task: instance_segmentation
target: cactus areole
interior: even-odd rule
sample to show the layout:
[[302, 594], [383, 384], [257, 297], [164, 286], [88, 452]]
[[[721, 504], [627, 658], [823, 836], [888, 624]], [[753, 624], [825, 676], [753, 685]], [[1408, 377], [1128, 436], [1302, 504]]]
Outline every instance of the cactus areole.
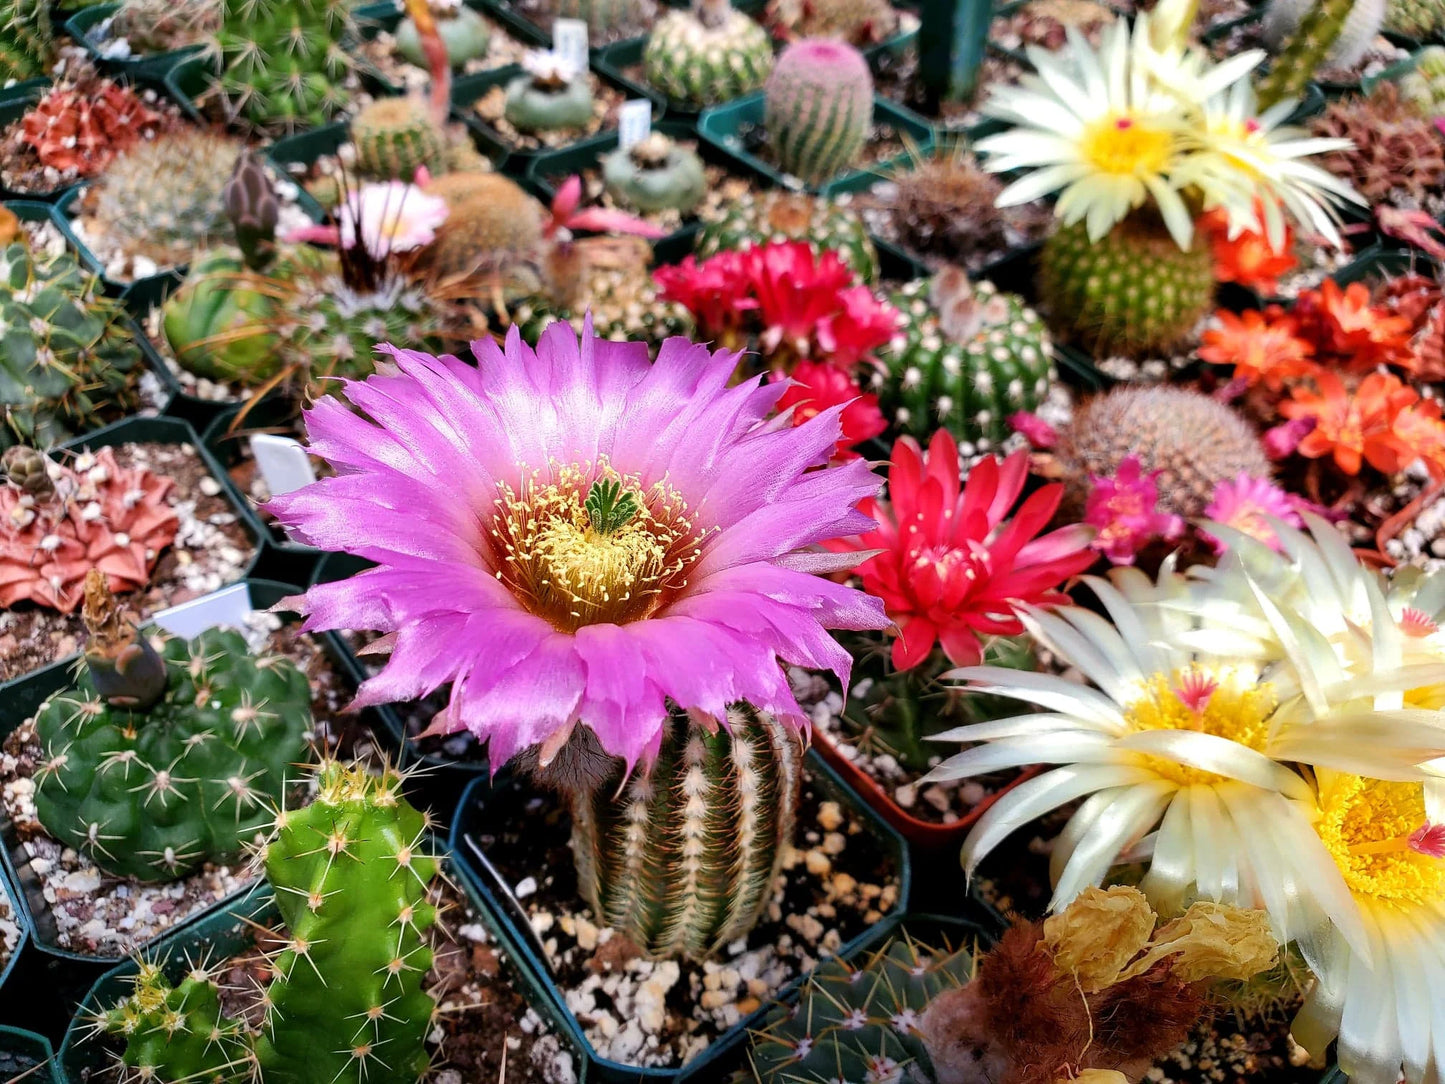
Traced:
[[[793, 429], [768, 424], [785, 385], [730, 384], [739, 356], [674, 338], [664, 342], [654, 363], [643, 343], [611, 343], [558, 322], [545, 329], [534, 352], [514, 329], [504, 344], [476, 343], [477, 364], [382, 346], [400, 370], [341, 385], [358, 412], [327, 398], [307, 413], [308, 435], [340, 473], [271, 502], [270, 509], [309, 543], [368, 555], [378, 565], [350, 580], [313, 587], [297, 604], [309, 614], [307, 628], [369, 628], [391, 635], [391, 661], [359, 690], [358, 705], [419, 695], [449, 681], [453, 694], [434, 726], [438, 732], [469, 731], [486, 742], [496, 768], [517, 757], [570, 797], [583, 836], [603, 841], [577, 850], [582, 882], [600, 908], [651, 953], [701, 955], [749, 928], [767, 892], [777, 848], [790, 835], [799, 733], [807, 724], [780, 663], [831, 669], [846, 683], [851, 662], [828, 628], [882, 628], [888, 622], [876, 600], [814, 573], [851, 564], [813, 547], [872, 525], [854, 506], [878, 487], [865, 462], [825, 467], [841, 433], [838, 406]], [[711, 806], [750, 805], [753, 815], [722, 824]], [[391, 510], [403, 504], [414, 511], [402, 524]]]

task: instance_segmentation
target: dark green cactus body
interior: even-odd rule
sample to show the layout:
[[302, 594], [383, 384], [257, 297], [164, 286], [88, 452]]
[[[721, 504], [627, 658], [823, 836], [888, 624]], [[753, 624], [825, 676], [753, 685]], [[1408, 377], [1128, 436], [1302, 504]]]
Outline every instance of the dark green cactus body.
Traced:
[[253, 1078], [249, 1046], [242, 1024], [223, 1015], [219, 989], [214, 976], [198, 968], [173, 988], [158, 966], [148, 963], [135, 975], [133, 996], [98, 1018], [104, 1032], [125, 1039], [122, 1080], [155, 1081], [160, 1084], [185, 1081], [200, 1084], [230, 1084]]
[[790, 841], [795, 820], [802, 752], [797, 738], [772, 719], [743, 704], [730, 709], [728, 727], [708, 728], [683, 716], [672, 719], [655, 763], [622, 786], [620, 761], [616, 775], [588, 793], [573, 795], [574, 847], [582, 893], [602, 921], [626, 934], [647, 956], [703, 958], [749, 931], [770, 898], [784, 845]]
[[279, 817], [277, 834], [264, 853], [265, 870], [290, 934], [289, 944], [273, 961], [274, 978], [268, 989], [268, 1015], [256, 1044], [257, 1059], [267, 1084], [384, 1084], [416, 1081], [429, 1065], [424, 1040], [436, 1005], [421, 985], [434, 957], [426, 935], [437, 917], [426, 891], [437, 870], [436, 860], [424, 849], [428, 820], [402, 797], [400, 775], [388, 769], [381, 777], [369, 776], [363, 766], [348, 768], [333, 764], [324, 767], [315, 803]]
[[923, 0], [919, 37], [919, 77], [930, 99], [935, 103], [943, 101], [962, 102], [970, 100], [975, 93], [978, 71], [983, 61], [994, 7], [992, 0]]
[[216, 86], [228, 118], [265, 130], [287, 132], [325, 125], [347, 102], [349, 95], [345, 84], [355, 65], [341, 43], [352, 24], [348, 0], [222, 0], [221, 27], [211, 45], [211, 53], [219, 59], [220, 73]]
[[878, 274], [877, 254], [862, 218], [855, 212], [824, 198], [773, 190], [760, 193], [749, 192], [726, 206], [715, 217], [704, 221], [695, 244], [697, 255], [702, 259], [722, 251], [740, 250], [777, 241], [804, 240], [811, 242], [815, 252], [834, 251], [865, 283], [874, 281]]
[[764, 121], [779, 168], [809, 184], [823, 184], [850, 167], [864, 146], [871, 128], [873, 107], [873, 81], [867, 62], [857, 50], [842, 42], [825, 39], [808, 39], [789, 46], [778, 60], [766, 88]]
[[53, 41], [53, 29], [47, 0], [0, 0], [0, 85], [13, 80], [25, 80], [45, 75], [48, 70]]
[[947, 428], [960, 442], [999, 442], [1012, 432], [1008, 419], [1017, 411], [1032, 411], [1047, 394], [1053, 379], [1052, 345], [1042, 319], [1016, 295], [999, 292], [989, 281], [971, 284], [960, 270], [951, 275], [966, 297], [939, 296], [938, 284], [944, 276], [910, 283], [889, 298], [903, 319], [898, 336], [880, 352], [883, 407], [899, 430], [926, 441], [937, 428]]
[[0, 450], [18, 442], [44, 448], [139, 406], [135, 385], [142, 369], [141, 353], [124, 326], [124, 306], [103, 296], [96, 276], [83, 271], [70, 254], [35, 254], [19, 241], [6, 247], [0, 257], [0, 398]]
[[797, 1006], [779, 1006], [762, 1029], [754, 1034], [751, 1058], [752, 1075], [762, 1084], [861, 1084], [868, 1081], [932, 1081], [932, 1068], [921, 1031], [923, 1015], [938, 995], [965, 985], [973, 975], [972, 950], [935, 954], [910, 940], [894, 940], [857, 968], [837, 958], [822, 965], [802, 990]]
[[414, 99], [399, 97], [379, 99], [360, 110], [352, 122], [351, 135], [356, 148], [357, 167], [364, 177], [386, 180], [412, 181], [419, 168], [426, 167], [434, 176], [446, 171], [447, 149], [445, 135], [432, 118], [427, 105]]
[[44, 759], [35, 776], [35, 801], [38, 819], [55, 838], [85, 854], [106, 872], [149, 882], [183, 877], [206, 862], [234, 857], [272, 822], [288, 779], [296, 779], [311, 724], [309, 685], [304, 674], [283, 656], [252, 657], [239, 633], [212, 628], [191, 641], [168, 636], [162, 649], [169, 681], [162, 699], [145, 712], [110, 706], [101, 699], [89, 671], [82, 673], [75, 687], [51, 697], [36, 714], [35, 729]]
[[1120, 355], [1132, 357], [1173, 350], [1188, 337], [1196, 325], [1213, 307], [1215, 290], [1214, 265], [1208, 245], [1197, 240], [1190, 250], [1183, 251], [1160, 225], [1133, 216], [1124, 220], [1098, 242], [1090, 242], [1084, 222], [1058, 229], [1046, 242], [1040, 257], [1039, 294], [1044, 299], [1055, 329], [1099, 357]]
[[1305, 15], [1283, 51], [1272, 59], [1269, 71], [1260, 81], [1257, 88], [1258, 105], [1262, 111], [1282, 101], [1300, 99], [1314, 73], [1330, 53], [1355, 7], [1357, 0], [1316, 0]]

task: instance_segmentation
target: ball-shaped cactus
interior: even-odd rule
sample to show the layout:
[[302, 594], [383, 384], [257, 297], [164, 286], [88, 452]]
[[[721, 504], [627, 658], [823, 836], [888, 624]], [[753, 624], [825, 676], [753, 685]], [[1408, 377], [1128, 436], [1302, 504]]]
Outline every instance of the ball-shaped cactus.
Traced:
[[[468, 62], [486, 54], [491, 38], [491, 26], [480, 13], [458, 0], [429, 0], [437, 31], [452, 69], [459, 70]], [[417, 26], [411, 17], [402, 19], [395, 32], [395, 47], [398, 54], [411, 63], [422, 68], [429, 67]]]
[[680, 108], [694, 110], [733, 99], [762, 87], [774, 64], [773, 45], [766, 30], [758, 22], [732, 7], [728, 0], [703, 0], [694, 11], [670, 11], [657, 20], [644, 50], [643, 65], [647, 82]]
[[810, 185], [823, 184], [851, 166], [866, 143], [871, 128], [873, 107], [873, 79], [866, 60], [855, 48], [834, 39], [808, 39], [789, 46], [778, 59], [765, 90], [765, 125], [778, 166]]
[[677, 210], [685, 214], [693, 210], [706, 193], [706, 179], [702, 161], [694, 150], [684, 147], [662, 134], [656, 132], [627, 149], [618, 149], [604, 156], [601, 161], [602, 174], [608, 192], [622, 204], [643, 212]]
[[538, 132], [580, 128], [588, 124], [593, 116], [594, 101], [589, 74], [584, 70], [579, 70], [556, 54], [543, 52], [528, 54], [525, 65], [528, 71], [508, 83], [505, 94], [505, 119], [521, 132]]
[[351, 137], [356, 150], [356, 167], [365, 178], [412, 181], [420, 167], [435, 175], [445, 171], [447, 156], [447, 138], [434, 119], [426, 103], [409, 97], [379, 98], [359, 110], [351, 125]]

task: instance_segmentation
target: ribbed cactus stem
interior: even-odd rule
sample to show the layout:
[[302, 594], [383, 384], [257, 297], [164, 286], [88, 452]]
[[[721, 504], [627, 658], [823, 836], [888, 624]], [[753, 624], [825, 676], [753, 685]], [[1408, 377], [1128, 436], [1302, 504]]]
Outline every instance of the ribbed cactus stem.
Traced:
[[572, 795], [574, 846], [581, 890], [601, 921], [622, 931], [650, 958], [704, 958], [749, 931], [770, 898], [783, 848], [793, 835], [802, 753], [797, 738], [774, 720], [743, 704], [730, 709], [726, 727], [713, 720], [679, 716], [672, 720], [655, 763], [619, 788], [621, 770], [597, 788]]
[[931, 103], [970, 100], [975, 92], [978, 71], [984, 59], [988, 32], [993, 14], [993, 0], [923, 0], [919, 38], [919, 75]]
[[216, 976], [202, 968], [193, 968], [180, 984], [173, 987], [157, 964], [143, 964], [135, 977], [132, 996], [96, 1018], [96, 1027], [127, 1042], [119, 1063], [122, 1084], [180, 1084], [186, 1082], [233, 1084], [254, 1079], [254, 1066], [242, 1023], [223, 1014]]
[[1317, 0], [1305, 15], [1283, 51], [1272, 60], [1269, 71], [1258, 84], [1257, 96], [1260, 109], [1266, 109], [1282, 101], [1296, 99], [1302, 96], [1310, 79], [1329, 54], [1349, 18], [1357, 0]]
[[765, 122], [779, 167], [810, 184], [822, 184], [849, 167], [865, 145], [872, 122], [873, 80], [867, 61], [857, 50], [842, 42], [828, 39], [809, 39], [792, 44], [779, 58], [765, 90]]

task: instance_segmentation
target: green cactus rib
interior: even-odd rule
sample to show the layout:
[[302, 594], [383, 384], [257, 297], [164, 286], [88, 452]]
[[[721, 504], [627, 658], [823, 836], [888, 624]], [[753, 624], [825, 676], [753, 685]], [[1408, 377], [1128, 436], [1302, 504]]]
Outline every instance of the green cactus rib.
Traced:
[[47, 73], [53, 42], [53, 28], [49, 12], [49, 0], [0, 0], [0, 86], [12, 80], [19, 81], [43, 76]]
[[273, 961], [274, 977], [267, 991], [268, 1014], [255, 1048], [267, 1084], [371, 1084], [417, 1080], [429, 1065], [424, 1041], [436, 1006], [421, 984], [434, 958], [427, 936], [437, 913], [427, 894], [438, 864], [424, 846], [430, 822], [401, 796], [401, 776], [392, 769], [375, 778], [363, 768], [329, 764], [322, 770], [316, 802], [279, 817], [277, 835], [264, 851], [264, 866], [291, 938]]
[[1357, 0], [1318, 0], [1303, 18], [1298, 29], [1282, 52], [1272, 60], [1269, 71], [1260, 81], [1257, 88], [1257, 98], [1261, 111], [1281, 102], [1301, 98], [1316, 69], [1321, 65], [1339, 37]]
[[83, 672], [74, 687], [50, 698], [38, 711], [34, 724], [43, 759], [34, 776], [37, 818], [53, 837], [86, 855], [107, 873], [151, 882], [185, 876], [208, 861], [232, 858], [268, 829], [303, 756], [311, 723], [309, 684], [304, 674], [284, 656], [251, 656], [241, 635], [231, 630], [211, 629], [191, 641], [166, 636], [161, 651], [169, 681], [161, 701], [143, 713], [109, 705], [98, 696], [89, 671]]
[[646, 81], [677, 105], [693, 109], [728, 101], [761, 88], [774, 66], [773, 46], [766, 31], [758, 22], [738, 11], [727, 11], [716, 27], [706, 26], [692, 11], [671, 11], [657, 19], [644, 50], [643, 63]]
[[749, 931], [770, 897], [784, 846], [791, 838], [796, 812], [802, 753], [797, 739], [773, 719], [743, 704], [729, 710], [728, 725], [709, 728], [684, 716], [673, 717], [653, 767], [622, 785], [621, 771], [591, 793], [572, 796], [573, 841], [582, 893], [602, 921], [624, 932], [648, 957], [704, 958]]
[[909, 939], [895, 939], [857, 967], [837, 958], [822, 965], [802, 990], [797, 1007], [782, 1006], [773, 1011], [763, 1028], [753, 1034], [750, 1062], [753, 1077], [761, 1084], [826, 1084], [838, 1081], [933, 1080], [933, 1070], [920, 1028], [929, 1005], [943, 992], [964, 986], [973, 976], [974, 958], [972, 949], [935, 953]]
[[353, 25], [348, 0], [222, 0], [221, 27], [210, 44], [210, 54], [218, 59], [220, 72], [214, 87], [224, 105], [228, 120], [245, 123], [264, 131], [289, 132], [328, 124], [350, 99], [346, 82], [356, 65], [343, 46], [343, 38]]
[[357, 167], [363, 176], [380, 180], [412, 180], [419, 168], [426, 167], [434, 176], [446, 171], [447, 148], [445, 135], [432, 119], [425, 104], [408, 98], [382, 98], [359, 111], [351, 126], [352, 140], [356, 148]]
[[765, 102], [765, 121], [778, 167], [811, 185], [826, 182], [850, 166], [866, 142], [872, 119], [872, 86], [865, 63], [861, 68], [862, 81], [854, 81], [848, 72], [801, 70], [793, 67], [783, 68], [788, 60], [787, 53], [769, 81]]
[[232, 1084], [253, 1079], [253, 1063], [243, 1024], [224, 1015], [215, 975], [200, 967], [193, 967], [179, 985], [172, 986], [157, 963], [145, 963], [135, 977], [131, 997], [96, 1018], [97, 1028], [127, 1041], [120, 1060], [122, 1084], [134, 1082]]

